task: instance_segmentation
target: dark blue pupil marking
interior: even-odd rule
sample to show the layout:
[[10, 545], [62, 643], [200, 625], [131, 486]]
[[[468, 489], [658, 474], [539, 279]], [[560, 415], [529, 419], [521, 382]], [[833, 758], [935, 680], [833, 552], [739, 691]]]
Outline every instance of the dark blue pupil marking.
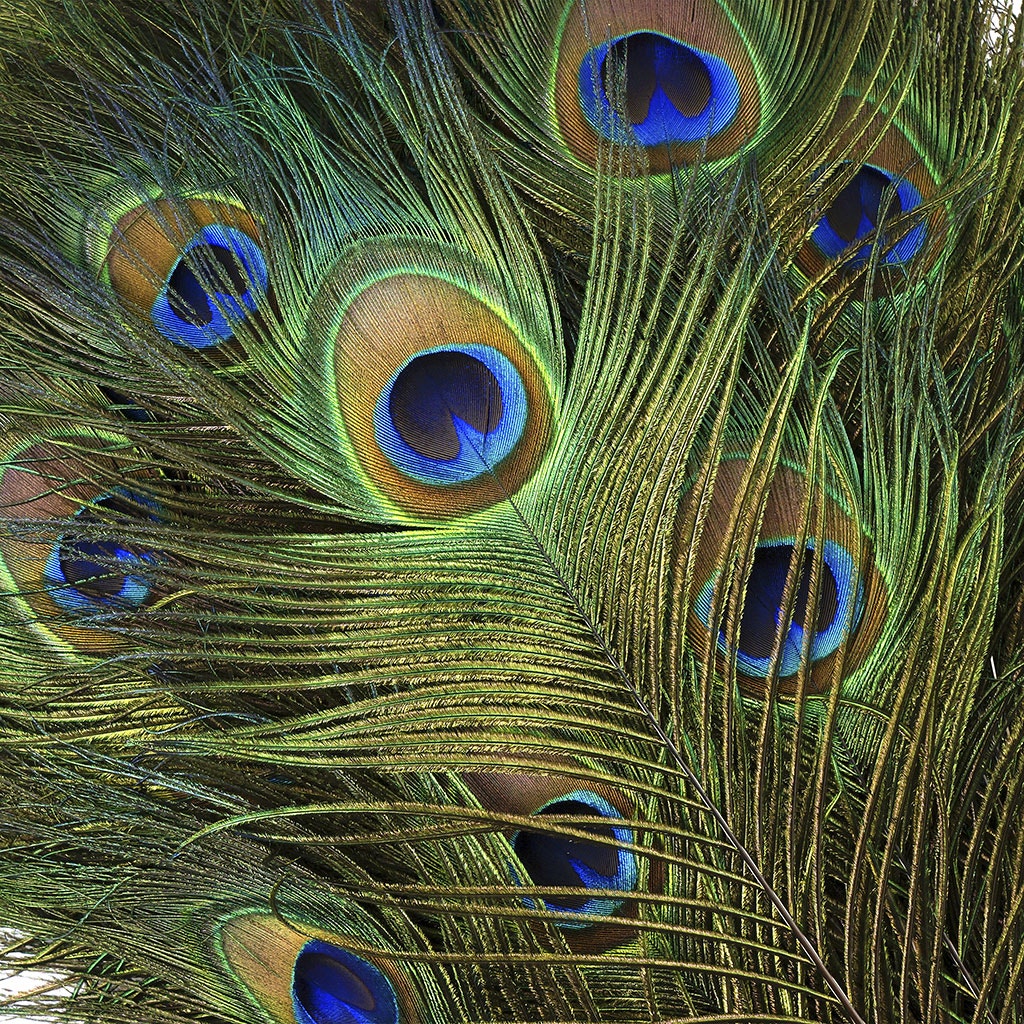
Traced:
[[602, 64], [603, 84], [606, 95], [613, 91], [613, 69], [623, 68], [625, 73], [624, 113], [632, 125], [642, 125], [650, 115], [652, 101], [659, 90], [682, 117], [693, 118], [705, 110], [712, 97], [712, 81], [706, 65], [694, 51], [673, 39], [651, 32], [638, 32], [620, 39], [611, 45]]
[[[83, 595], [99, 603], [110, 604], [123, 593], [126, 573], [119, 571], [118, 564], [132, 559], [132, 553], [114, 540], [93, 540], [66, 536], [61, 538], [58, 551], [59, 563], [65, 582]], [[93, 510], [102, 510], [122, 517], [133, 513], [130, 503], [120, 496], [110, 495], [93, 503], [90, 510], [81, 511], [75, 518], [76, 524], [87, 526], [100, 521]]]
[[[911, 211], [921, 203], [921, 195], [910, 182], [871, 165], [864, 165], [839, 193], [819, 221], [812, 235], [815, 245], [827, 258], [835, 258], [866, 237], [881, 225]], [[927, 229], [923, 222], [914, 225], [889, 247], [883, 237], [882, 244], [886, 248], [881, 261], [889, 264], [905, 262], [913, 257], [924, 244]], [[870, 246], [865, 245], [851, 260], [852, 267], [863, 265], [870, 258]]]
[[[770, 658], [778, 633], [783, 595], [794, 553], [793, 545], [759, 546], [755, 551], [752, 570], [748, 584], [738, 640], [738, 651], [752, 658], [761, 659]], [[839, 595], [836, 580], [828, 564], [822, 560], [814, 626], [815, 633], [826, 630], [834, 620], [839, 607]], [[792, 620], [806, 630], [807, 603], [810, 591], [814, 552], [806, 548], [797, 570], [796, 591]]]
[[60, 544], [59, 558], [61, 570], [66, 584], [72, 586], [80, 593], [100, 603], [109, 603], [120, 594], [124, 586], [124, 574], [112, 568], [119, 561], [130, 556], [128, 552], [114, 541], [69, 541], [65, 539]]
[[[898, 191], [890, 188], [891, 178], [873, 167], [862, 167], [838, 195], [825, 215], [836, 234], [849, 244], [856, 241], [875, 228], [882, 220], [901, 214], [903, 210]], [[885, 189], [889, 189], [888, 201], [883, 203]]]
[[220, 224], [212, 224], [201, 229], [184, 248], [172, 267], [150, 310], [152, 321], [164, 336], [175, 344], [195, 349], [209, 348], [231, 338], [238, 323], [257, 310], [269, 287], [268, 269], [262, 249], [255, 241], [239, 229]]
[[153, 559], [150, 554], [131, 550], [117, 540], [92, 538], [87, 535], [96, 524], [107, 520], [97, 513], [106, 512], [116, 518], [139, 517], [156, 518], [153, 512], [141, 507], [131, 495], [114, 493], [98, 499], [75, 516], [74, 526], [61, 536], [50, 552], [44, 568], [44, 577], [51, 588], [50, 595], [62, 609], [73, 614], [90, 613], [98, 608], [133, 608], [141, 606], [150, 596], [150, 586], [144, 574], [144, 566]]
[[251, 284], [248, 274], [233, 251], [221, 245], [207, 244], [190, 249], [189, 264], [180, 259], [168, 280], [168, 302], [173, 313], [183, 321], [197, 327], [210, 325], [214, 315], [207, 289], [211, 288], [215, 293], [240, 298], [246, 294]]
[[430, 486], [462, 485], [493, 470], [516, 449], [529, 422], [529, 397], [519, 371], [506, 355], [488, 345], [469, 342], [419, 352], [397, 367], [393, 377], [380, 391], [373, 413], [374, 436], [382, 453], [404, 475]]
[[311, 940], [301, 950], [294, 965], [292, 984], [293, 1007], [298, 1024], [399, 1024], [398, 1000], [390, 983], [384, 974], [370, 962], [343, 948], [321, 940]]
[[698, 142], [719, 133], [733, 121], [739, 109], [741, 97], [737, 76], [726, 60], [659, 33], [640, 30], [589, 49], [580, 65], [578, 87], [582, 111], [592, 126], [607, 138], [624, 143], [632, 137], [643, 146]]
[[389, 412], [395, 428], [406, 445], [421, 456], [442, 461], [452, 461], [458, 458], [462, 446], [454, 418], [467, 424], [482, 435], [490, 434], [499, 426], [503, 410], [501, 388], [495, 375], [479, 360], [459, 351], [431, 352], [413, 359], [399, 374], [392, 386], [389, 397]]
[[[829, 539], [819, 544], [809, 538], [801, 555], [796, 557], [793, 539], [762, 541], [756, 549], [746, 585], [738, 635], [727, 634], [719, 618], [715, 620], [719, 649], [725, 654], [735, 653], [737, 670], [748, 676], [766, 678], [773, 666], [773, 653], [783, 633], [776, 668], [779, 678], [799, 673], [807, 645], [810, 662], [830, 657], [858, 627], [864, 607], [864, 587], [852, 555], [840, 544]], [[719, 592], [722, 576], [717, 571], [704, 583], [693, 607], [700, 620], [711, 629], [714, 605], [724, 597]], [[793, 592], [791, 619], [783, 621], [783, 596], [791, 571]], [[809, 608], [812, 576], [816, 565], [815, 548], [820, 547], [815, 607]]]
[[[579, 829], [611, 841], [611, 843], [592, 842], [579, 838], [529, 830], [518, 831], [513, 843], [514, 850], [535, 885], [543, 887], [578, 887], [585, 884], [573, 862], [578, 862], [606, 880], [605, 888], [613, 888], [615, 878], [619, 870], [619, 850], [614, 844], [616, 837], [612, 826], [584, 825]], [[537, 815], [575, 815], [594, 817], [597, 811], [589, 805], [577, 800], [565, 800], [552, 803], [539, 811]], [[590, 900], [586, 894], [578, 896], [559, 896], [558, 901], [561, 908], [572, 910], [582, 910]]]

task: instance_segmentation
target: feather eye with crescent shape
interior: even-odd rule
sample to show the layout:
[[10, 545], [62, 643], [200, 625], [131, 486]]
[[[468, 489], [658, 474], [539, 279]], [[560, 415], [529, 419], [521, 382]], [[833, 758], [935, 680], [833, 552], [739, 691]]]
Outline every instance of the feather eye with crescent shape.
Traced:
[[[156, 562], [156, 553], [129, 538], [140, 527], [160, 521], [160, 506], [145, 494], [142, 478], [111, 486], [108, 478], [117, 472], [115, 460], [106, 456], [75, 454], [72, 442], [85, 443], [86, 439], [66, 438], [63, 442], [32, 440], [13, 447], [0, 467], [0, 517], [4, 521], [0, 541], [4, 587], [24, 608], [26, 619], [52, 643], [59, 647], [100, 654], [122, 646], [118, 634], [102, 628], [119, 614], [138, 610], [155, 599], [150, 573]], [[102, 481], [96, 474], [98, 464], [107, 470]]]
[[155, 561], [152, 553], [135, 550], [116, 539], [92, 538], [90, 528], [107, 518], [124, 519], [146, 515], [156, 520], [156, 508], [151, 502], [123, 487], [117, 487], [107, 493], [99, 495], [75, 513], [69, 526], [53, 546], [47, 558], [44, 573], [53, 600], [69, 614], [87, 614], [98, 609], [129, 609], [141, 607], [152, 597], [151, 590], [145, 567]]
[[[211, 349], [233, 339], [239, 323], [251, 320], [270, 309], [270, 281], [264, 240], [258, 221], [238, 203], [209, 196], [184, 199], [163, 198], [136, 204], [114, 216], [114, 227], [104, 238], [87, 238], [87, 253], [126, 310], [144, 313], [163, 337], [177, 346], [192, 349]], [[107, 210], [103, 220], [109, 223], [113, 215]]]
[[761, 107], [757, 78], [749, 47], [727, 9], [714, 0], [682, 5], [638, 4], [632, 7], [603, 0], [591, 5], [572, 4], [565, 13], [557, 42], [557, 59], [554, 75], [554, 104], [560, 132], [569, 150], [583, 163], [596, 167], [601, 147], [607, 144], [638, 144], [643, 148], [650, 171], [660, 172], [701, 159], [713, 162], [733, 155], [752, 139], [759, 126]]
[[[523, 897], [523, 904], [531, 909], [544, 909], [556, 917], [555, 923], [573, 949], [607, 949], [630, 941], [635, 933], [636, 904], [626, 896], [653, 880], [642, 878], [641, 859], [631, 847], [637, 846], [634, 805], [621, 791], [602, 783], [591, 783], [555, 774], [465, 773], [463, 780], [485, 810], [536, 819], [536, 827], [517, 827], [508, 836], [517, 860], [508, 867], [514, 885], [539, 889], [539, 897]], [[657, 864], [648, 858], [649, 876], [657, 874]], [[621, 917], [622, 924], [591, 919]]]
[[749, 558], [722, 562], [729, 547], [733, 512], [743, 493], [748, 463], [736, 457], [720, 464], [706, 522], [695, 551], [677, 554], [691, 561], [689, 568], [696, 595], [687, 619], [691, 641], [703, 651], [711, 644], [723, 674], [732, 662], [743, 690], [753, 696], [764, 696], [774, 672], [780, 694], [793, 696], [801, 685], [808, 694], [824, 693], [833, 685], [837, 671], [845, 678], [865, 660], [879, 636], [886, 614], [886, 588], [861, 527], [833, 498], [823, 494], [820, 514], [813, 503], [808, 516], [806, 478], [794, 469], [780, 464], [769, 488], [763, 517]]
[[228, 969], [251, 999], [273, 1020], [282, 1024], [414, 1024], [421, 1019], [407, 976], [408, 971], [359, 937], [336, 934], [303, 924], [291, 924], [267, 914], [252, 912], [237, 915], [224, 922], [217, 935], [217, 945]]
[[838, 135], [837, 150], [843, 158], [819, 171], [815, 181], [828, 191], [827, 205], [817, 218], [810, 236], [797, 256], [797, 265], [805, 275], [815, 281], [836, 263], [840, 267], [836, 284], [867, 266], [876, 247], [879, 279], [873, 291], [885, 293], [905, 281], [911, 271], [921, 273], [932, 264], [945, 231], [944, 208], [926, 205], [937, 193], [939, 184], [936, 172], [922, 148], [899, 118], [882, 128], [881, 113], [871, 105], [847, 96], [842, 99], [831, 124]]
[[523, 325], [498, 296], [469, 282], [410, 266], [348, 282], [347, 292], [323, 316], [334, 328], [326, 343], [332, 354], [340, 428], [366, 481], [389, 505], [420, 518], [444, 519], [490, 506], [515, 493], [535, 473], [549, 446], [553, 412], [553, 378], [531, 328]]

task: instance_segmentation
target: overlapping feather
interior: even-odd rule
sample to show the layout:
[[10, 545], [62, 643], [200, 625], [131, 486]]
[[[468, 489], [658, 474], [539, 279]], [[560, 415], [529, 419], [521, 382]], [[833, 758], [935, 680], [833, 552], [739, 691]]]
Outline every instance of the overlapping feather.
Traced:
[[[913, 5], [896, 31], [893, 4], [799, 6], [721, 5], [758, 55], [764, 119], [735, 158], [642, 175], [643, 150], [612, 139], [591, 168], [552, 159], [546, 37], [535, 55], [517, 33], [528, 13], [445, 4], [440, 14], [397, 0], [387, 12], [322, 3], [188, 10], [170, 1], [120, 13], [108, 5], [44, 4], [5, 36], [4, 144], [12, 155], [2, 252], [4, 566], [0, 886], [33, 963], [66, 971], [79, 983], [61, 1011], [76, 1020], [459, 1021], [1018, 1020], [1021, 993], [1019, 639], [1020, 480], [1019, 275], [1020, 33], [985, 54], [980, 8], [933, 32], [948, 3]], [[893, 126], [909, 110], [949, 144], [935, 202], [962, 211], [911, 288], [876, 297], [828, 266], [813, 280], [793, 265], [822, 211], [810, 165], [836, 144], [832, 119], [857, 59]], [[115, 250], [142, 267], [155, 296], [181, 286], [231, 329], [213, 345], [182, 345], [108, 269]], [[453, 485], [401, 450], [446, 463], [446, 414], [472, 471]], [[203, 234], [208, 212], [259, 247], [267, 282], [253, 277], [247, 241]], [[95, 509], [128, 476], [146, 500]], [[944, 135], [936, 95], [959, 97], [958, 130]], [[110, 600], [141, 564], [146, 600]], [[150, 226], [143, 241], [127, 233], [126, 213]], [[457, 71], [486, 75], [462, 90]]]

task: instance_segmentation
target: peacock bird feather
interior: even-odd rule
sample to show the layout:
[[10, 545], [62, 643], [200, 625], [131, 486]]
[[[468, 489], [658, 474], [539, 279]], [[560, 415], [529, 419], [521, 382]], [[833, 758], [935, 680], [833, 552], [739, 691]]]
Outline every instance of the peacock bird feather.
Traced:
[[1024, 334], [1024, 16], [989, 0], [348, 0], [15, 1], [0, 13], [0, 603], [0, 925], [9, 928], [4, 967], [55, 978], [2, 1004], [4, 1012], [96, 1024], [411, 1024], [479, 1022], [1000, 1022], [1024, 1021]]

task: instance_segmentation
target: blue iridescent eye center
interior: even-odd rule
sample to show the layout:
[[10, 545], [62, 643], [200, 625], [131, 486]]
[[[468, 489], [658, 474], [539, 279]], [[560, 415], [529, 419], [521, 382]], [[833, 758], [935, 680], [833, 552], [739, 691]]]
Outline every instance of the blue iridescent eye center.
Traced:
[[320, 940], [311, 940], [301, 949], [294, 964], [292, 980], [292, 996], [293, 1008], [298, 1024], [398, 1024], [400, 1017], [397, 997], [387, 977], [371, 962], [342, 947]]
[[437, 486], [467, 482], [491, 470], [513, 451], [523, 434], [528, 416], [528, 397], [521, 377], [512, 362], [491, 345], [468, 344], [425, 350], [405, 361], [381, 392], [374, 415], [374, 428], [379, 446], [395, 467], [415, 480]]
[[[641, 145], [698, 142], [719, 133], [733, 121], [740, 106], [740, 89], [735, 73], [724, 59], [660, 33], [644, 30], [627, 34], [589, 49], [579, 69], [579, 96], [582, 110], [593, 127], [611, 141], [624, 142], [633, 136]], [[623, 75], [623, 88], [616, 89], [619, 74]]]
[[261, 247], [241, 230], [221, 224], [213, 224], [203, 228], [186, 244], [168, 275], [166, 283], [155, 299], [151, 313], [152, 319], [163, 335], [176, 344], [197, 349], [208, 348], [232, 337], [236, 323], [255, 311], [266, 292], [269, 280], [266, 262]]
[[[138, 608], [150, 597], [151, 587], [144, 572], [146, 564], [154, 561], [151, 554], [132, 550], [116, 540], [91, 538], [86, 533], [100, 521], [99, 514], [106, 512], [118, 517], [137, 516], [150, 504], [126, 491], [119, 489], [94, 501], [75, 516], [75, 528], [62, 535], [51, 550], [44, 568], [44, 577], [50, 588], [49, 593], [57, 605], [69, 613], [80, 614], [106, 609]], [[146, 518], [156, 518], [153, 512], [145, 511]]]
[[[780, 621], [784, 593], [795, 550], [790, 544], [756, 548], [738, 638], [738, 648], [743, 654], [753, 658], [769, 658]], [[827, 564], [823, 564], [813, 630], [816, 634], [829, 627], [837, 609], [837, 588], [835, 578]], [[813, 551], [806, 548], [797, 568], [793, 622], [807, 629], [807, 605], [812, 577]]]
[[[830, 656], [857, 627], [862, 613], [863, 590], [850, 553], [839, 544], [827, 540], [821, 547], [815, 604], [809, 608], [815, 562], [815, 543], [810, 539], [798, 559], [793, 539], [763, 541], [756, 548], [745, 592], [742, 613], [735, 641], [735, 651], [738, 670], [749, 676], [766, 677], [771, 669], [771, 657], [781, 629], [786, 628], [778, 669], [780, 678], [798, 673], [802, 661], [806, 632], [810, 632], [810, 658], [812, 662]], [[712, 606], [719, 577], [717, 572], [704, 585], [694, 606], [698, 617], [710, 628]], [[794, 590], [788, 625], [784, 626], [783, 619], [786, 587], [792, 573]], [[726, 656], [732, 652], [724, 630], [719, 632], [718, 647]]]
[[[838, 194], [813, 231], [811, 240], [824, 256], [833, 259], [847, 252], [882, 225], [916, 208], [922, 202], [920, 192], [909, 181], [872, 165], [863, 165]], [[883, 237], [881, 241], [884, 248], [880, 261], [886, 264], [900, 264], [911, 260], [923, 246], [926, 236], [925, 223], [916, 223], [892, 245]], [[868, 262], [872, 245], [864, 244], [850, 259], [851, 266], [855, 268]]]
[[213, 285], [217, 294], [239, 299], [248, 292], [251, 282], [243, 266], [232, 249], [218, 244], [192, 247], [193, 262], [191, 266], [180, 258], [168, 281], [168, 301], [173, 312], [182, 319], [198, 326], [210, 324], [214, 316], [206, 286]]
[[65, 541], [60, 546], [59, 562], [62, 573], [68, 585], [73, 587], [81, 594], [91, 596], [94, 600], [105, 603], [121, 595], [124, 588], [125, 577], [121, 574], [111, 570], [110, 566], [130, 558], [130, 552], [113, 541]]
[[500, 386], [494, 374], [478, 359], [459, 351], [438, 351], [415, 357], [398, 375], [389, 394], [389, 409], [393, 423], [405, 442], [422, 456], [450, 463], [458, 458], [461, 445], [456, 423], [461, 422], [480, 435], [488, 435], [498, 428], [502, 415], [502, 402]]
[[[594, 840], [552, 832], [523, 829], [512, 835], [512, 846], [533, 884], [542, 887], [576, 887], [593, 890], [610, 889], [629, 891], [635, 888], [637, 880], [637, 862], [633, 853], [621, 847], [634, 844], [633, 830], [618, 826], [593, 823], [578, 826], [575, 831], [594, 835]], [[545, 804], [535, 812], [535, 816], [592, 817], [620, 818], [619, 812], [603, 798], [589, 791], [580, 790]], [[550, 910], [578, 915], [609, 915], [622, 906], [622, 900], [606, 897], [592, 897], [582, 893], [544, 901]], [[586, 921], [562, 922], [562, 927], [575, 928], [586, 927]], [[535, 906], [534, 900], [523, 900], [529, 906]]]

